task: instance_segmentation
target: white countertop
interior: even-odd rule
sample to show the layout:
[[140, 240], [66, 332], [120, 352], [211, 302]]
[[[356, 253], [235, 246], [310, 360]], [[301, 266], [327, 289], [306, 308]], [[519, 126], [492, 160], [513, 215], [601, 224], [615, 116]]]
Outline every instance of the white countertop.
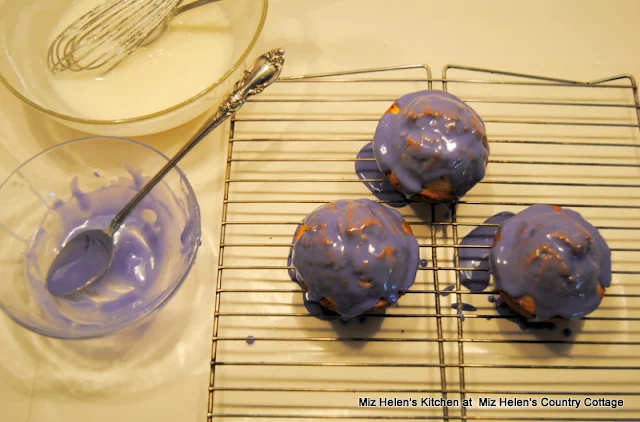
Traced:
[[[272, 0], [264, 33], [254, 51], [255, 55], [274, 47], [285, 47], [287, 56], [284, 74], [292, 75], [415, 63], [428, 63], [437, 78], [444, 64], [459, 64], [586, 81], [628, 72], [640, 78], [640, 56], [637, 52], [637, 41], [640, 37], [640, 2], [633, 0], [591, 1], [583, 0], [540, 0], [533, 2], [506, 0], [423, 1], [343, 0]], [[80, 421], [162, 421], [203, 422], [206, 416], [212, 324], [226, 136], [224, 127], [204, 142], [181, 165], [194, 186], [202, 209], [203, 241], [195, 267], [178, 295], [158, 314], [142, 334], [126, 332], [107, 339], [76, 342], [64, 342], [36, 336], [10, 322], [5, 316], [0, 316], [0, 420], [11, 422]], [[46, 147], [81, 135], [27, 108], [0, 86], [0, 179], [18, 164]], [[170, 155], [180, 147], [182, 138], [195, 129], [197, 122], [164, 134], [140, 138]]]

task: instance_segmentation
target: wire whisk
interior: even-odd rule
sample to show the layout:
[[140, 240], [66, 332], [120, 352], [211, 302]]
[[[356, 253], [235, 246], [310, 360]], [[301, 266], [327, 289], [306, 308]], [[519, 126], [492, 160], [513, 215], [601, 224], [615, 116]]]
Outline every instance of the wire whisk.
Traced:
[[108, 71], [117, 65], [142, 45], [155, 40], [166, 28], [170, 20], [179, 14], [203, 5], [215, 2], [220, 0], [199, 0], [180, 7], [184, 0], [108, 0], [85, 14], [71, 24], [56, 37], [48, 49], [47, 58], [48, 67], [53, 74], [65, 71], [79, 72], [101, 69]]

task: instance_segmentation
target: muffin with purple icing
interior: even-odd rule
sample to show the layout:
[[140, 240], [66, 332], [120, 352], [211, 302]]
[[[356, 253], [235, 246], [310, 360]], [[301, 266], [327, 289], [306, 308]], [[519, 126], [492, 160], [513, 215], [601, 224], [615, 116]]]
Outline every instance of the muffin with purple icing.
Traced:
[[490, 266], [495, 285], [506, 304], [516, 312], [528, 319], [541, 321], [578, 319], [594, 311], [600, 304], [611, 281], [611, 251], [599, 231], [576, 212], [556, 206], [534, 205], [529, 207], [502, 223], [495, 237], [490, 252]]
[[478, 114], [470, 107], [454, 95], [438, 90], [425, 90], [404, 95], [392, 104], [379, 121], [373, 140], [373, 148], [376, 161], [381, 172], [386, 175], [392, 185], [409, 199], [424, 202], [449, 202], [460, 198], [484, 178], [489, 156], [489, 148], [484, 123]]
[[410, 227], [397, 211], [367, 199], [341, 200], [323, 205], [306, 216], [297, 228], [294, 236], [291, 260], [296, 280], [307, 293], [309, 300], [318, 303], [346, 318], [356, 317], [365, 313], [382, 309], [397, 303], [399, 297], [412, 286], [419, 266], [419, 247]]

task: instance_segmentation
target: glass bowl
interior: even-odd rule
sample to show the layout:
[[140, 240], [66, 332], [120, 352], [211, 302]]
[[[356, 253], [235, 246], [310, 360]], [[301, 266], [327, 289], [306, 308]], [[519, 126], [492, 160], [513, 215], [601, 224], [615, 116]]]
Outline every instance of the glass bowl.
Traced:
[[115, 136], [138, 136], [161, 132], [184, 124], [219, 104], [222, 97], [229, 92], [253, 58], [249, 56], [262, 30], [267, 14], [268, 0], [244, 0], [222, 1], [206, 5], [179, 15], [172, 20], [167, 31], [156, 41], [139, 49], [112, 70], [105, 73], [63, 72], [54, 75], [47, 67], [47, 54], [52, 40], [67, 24], [104, 0], [0, 0], [0, 79], [10, 91], [27, 104], [69, 126], [88, 133]]
[[111, 137], [90, 137], [65, 142], [36, 155], [16, 169], [0, 186], [0, 203], [4, 212], [0, 215], [0, 267], [3, 277], [0, 287], [0, 306], [14, 321], [35, 332], [56, 338], [85, 338], [102, 336], [141, 321], [167, 302], [185, 279], [195, 259], [201, 236], [200, 213], [195, 194], [184, 173], [176, 166], [141, 202], [114, 237], [116, 241], [114, 263], [107, 273], [92, 285], [70, 296], [54, 297], [48, 293], [44, 281], [49, 266], [64, 243], [78, 230], [96, 228], [104, 229], [115, 215], [133, 196], [145, 181], [156, 173], [169, 160], [162, 153], [137, 141]]

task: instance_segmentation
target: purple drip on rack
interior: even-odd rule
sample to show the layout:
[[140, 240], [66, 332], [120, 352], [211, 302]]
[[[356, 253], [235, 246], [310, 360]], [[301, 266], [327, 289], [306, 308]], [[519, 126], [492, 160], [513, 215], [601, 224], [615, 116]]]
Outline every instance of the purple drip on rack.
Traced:
[[464, 316], [463, 311], [474, 312], [478, 310], [476, 307], [470, 304], [464, 303], [452, 303], [451, 306], [452, 309], [456, 309], [461, 321], [464, 321], [465, 317]]
[[458, 250], [460, 267], [465, 268], [473, 268], [470, 270], [461, 270], [460, 273], [461, 284], [473, 292], [479, 292], [484, 290], [488, 287], [490, 279], [489, 264], [489, 254], [490, 248], [499, 225], [514, 215], [512, 212], [501, 212], [487, 219], [483, 224], [496, 224], [496, 226], [487, 226], [483, 225], [475, 228], [460, 241], [460, 246], [474, 246], [469, 248], [461, 247]]
[[394, 186], [388, 181], [385, 175], [381, 173], [375, 160], [372, 143], [368, 141], [358, 153], [355, 162], [355, 173], [361, 179], [365, 185], [377, 199], [386, 202], [388, 206], [399, 208], [403, 207], [412, 202], [407, 199], [403, 194], [396, 190]]
[[[331, 321], [337, 319], [343, 322], [343, 324], [348, 322], [342, 321], [339, 314], [324, 307], [317, 302], [309, 300], [306, 293], [297, 279], [295, 270], [292, 262], [293, 246], [290, 246], [287, 260], [288, 272], [290, 279], [300, 287], [303, 300], [303, 303], [309, 314], [323, 321]], [[292, 239], [292, 245], [295, 241], [295, 233]]]
[[445, 297], [451, 294], [452, 293], [448, 293], [456, 288], [457, 287], [454, 284], [447, 286], [441, 290], [443, 290], [444, 291], [440, 293], [439, 292], [440, 296]]
[[460, 308], [458, 308], [459, 303], [452, 303], [451, 306], [451, 308], [455, 309], [459, 309], [460, 311], [469, 311], [473, 312], [478, 310], [478, 308], [470, 304], [466, 303], [461, 303], [460, 306], [461, 304]]

